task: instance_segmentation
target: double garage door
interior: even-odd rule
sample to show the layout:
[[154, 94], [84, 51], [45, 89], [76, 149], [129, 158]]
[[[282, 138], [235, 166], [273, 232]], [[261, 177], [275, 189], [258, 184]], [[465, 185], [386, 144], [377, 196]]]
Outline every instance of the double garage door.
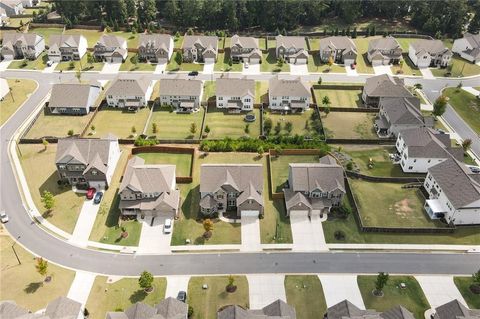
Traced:
[[290, 217], [303, 217], [308, 218], [309, 215], [309, 211], [307, 210], [290, 210]]
[[241, 213], [241, 217], [258, 217], [259, 215], [259, 211], [257, 210], [243, 210]]

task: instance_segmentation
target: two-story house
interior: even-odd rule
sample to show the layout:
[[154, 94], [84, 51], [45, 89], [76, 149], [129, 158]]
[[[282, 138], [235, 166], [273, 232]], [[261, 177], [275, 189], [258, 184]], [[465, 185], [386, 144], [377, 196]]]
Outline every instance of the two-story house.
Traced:
[[23, 5], [22, 0], [4, 0], [0, 1], [0, 8], [4, 9], [7, 17], [9, 17], [23, 14], [25, 10]]
[[275, 37], [276, 41], [276, 55], [277, 59], [283, 58], [287, 63], [294, 64], [307, 64], [308, 60], [308, 53], [305, 38], [298, 36], [287, 36], [279, 35]]
[[123, 216], [134, 216], [138, 219], [162, 217], [163, 218], [173, 218], [178, 215], [178, 211], [180, 199], [180, 191], [176, 189], [176, 184], [175, 165], [145, 164], [145, 160], [134, 155], [128, 162], [119, 190], [120, 203], [119, 208]]
[[450, 135], [441, 133], [431, 128], [425, 127], [418, 127], [400, 131], [397, 138], [396, 144], [396, 148], [401, 158], [400, 162], [403, 172], [410, 173], [427, 173], [427, 169], [454, 156], [453, 157], [459, 160], [463, 160], [463, 148], [453, 147], [451, 145]]
[[163, 106], [173, 106], [177, 112], [186, 113], [195, 112], [199, 110], [203, 92], [203, 84], [201, 80], [170, 79], [162, 79], [160, 82], [160, 104]]
[[173, 53], [174, 44], [172, 36], [165, 34], [142, 34], [139, 36], [138, 53], [139, 59], [142, 61], [148, 61], [154, 63], [168, 63]]
[[74, 187], [82, 188], [91, 187], [98, 189], [107, 189], [109, 185], [119, 158], [121, 154], [117, 138], [111, 134], [106, 137], [98, 139], [80, 138], [66, 138], [58, 140], [55, 160], [58, 174], [60, 180], [66, 182]]
[[233, 62], [247, 62], [251, 64], [256, 64], [261, 63], [262, 57], [262, 53], [259, 47], [258, 39], [253, 37], [242, 37], [235, 34], [231, 38], [230, 56]]
[[71, 35], [64, 34], [60, 35], [51, 35], [49, 39], [49, 47], [47, 51], [48, 56], [49, 60], [54, 62], [69, 61], [77, 61], [81, 59], [86, 54], [88, 45], [86, 38], [82, 35]]
[[380, 98], [384, 97], [397, 98], [410, 98], [414, 96], [409, 91], [405, 86], [403, 78], [395, 77], [387, 74], [383, 74], [367, 78], [362, 93], [362, 99], [367, 107], [378, 108], [379, 104]]
[[281, 79], [277, 76], [270, 78], [268, 94], [269, 100], [269, 109], [273, 111], [286, 112], [302, 112], [309, 109], [311, 101], [311, 96], [310, 89], [307, 83], [302, 81], [300, 77], [291, 80]]
[[0, 52], [2, 58], [7, 60], [18, 59], [22, 59], [35, 60], [45, 49], [45, 42], [43, 37], [34, 33], [21, 33], [7, 32], [3, 34], [3, 39], [2, 46]]
[[394, 37], [388, 36], [389, 37], [380, 38], [371, 40], [368, 47], [367, 56], [368, 61], [374, 66], [382, 65], [397, 64], [399, 63], [402, 57], [402, 49], [399, 43]]
[[183, 61], [186, 62], [211, 63], [215, 63], [217, 58], [218, 50], [218, 36], [208, 36], [190, 35], [186, 35], [184, 38], [182, 47], [183, 55]]
[[123, 312], [107, 312], [105, 319], [188, 319], [188, 304], [171, 297], [169, 297], [162, 300], [153, 307], [143, 302], [137, 302]]
[[433, 40], [421, 39], [410, 43], [409, 46], [409, 57], [415, 66], [419, 68], [438, 67], [447, 67], [451, 59], [452, 55], [452, 51], [445, 46], [441, 40]]
[[293, 163], [289, 164], [289, 171], [287, 187], [283, 188], [287, 216], [296, 215], [303, 215], [310, 216], [315, 213], [323, 214], [329, 212], [332, 207], [336, 207], [340, 205], [343, 197], [346, 193], [345, 188], [343, 167], [336, 162], [334, 157], [327, 155], [319, 159], [319, 163]]
[[226, 109], [230, 112], [252, 111], [255, 99], [255, 81], [250, 79], [220, 78], [216, 82], [216, 107], [222, 109]]
[[430, 218], [435, 219], [444, 218], [448, 224], [459, 225], [480, 224], [480, 173], [474, 173], [472, 169], [463, 163], [453, 158], [451, 158], [428, 169], [428, 173], [424, 183], [424, 187], [430, 197], [425, 204], [425, 208]]
[[51, 94], [48, 106], [49, 111], [53, 114], [74, 115], [87, 115], [92, 109], [96, 108], [96, 103], [101, 91], [100, 85], [96, 85], [73, 83], [57, 83], [52, 86]]
[[207, 216], [228, 211], [235, 211], [238, 218], [245, 216], [256, 216], [263, 215], [264, 206], [263, 189], [263, 166], [256, 164], [202, 164], [200, 176], [200, 209], [202, 214]]
[[319, 50], [320, 60], [325, 63], [332, 59], [334, 63], [349, 65], [356, 63], [357, 53], [357, 49], [355, 43], [349, 37], [345, 36], [332, 36], [320, 40], [320, 48]]
[[128, 53], [127, 47], [127, 43], [126, 39], [118, 36], [112, 35], [108, 35], [104, 34], [100, 38], [95, 45], [93, 49], [94, 51], [93, 55], [96, 60], [105, 62], [114, 63], [121, 63], [125, 61], [127, 57]]
[[106, 99], [108, 106], [112, 107], [125, 108], [132, 110], [137, 110], [141, 108], [146, 107], [151, 97], [153, 90], [154, 82], [141, 77], [140, 79], [116, 79], [106, 91]]
[[452, 51], [457, 54], [461, 57], [473, 63], [477, 63], [480, 62], [480, 34], [473, 34], [466, 32], [463, 38], [456, 39], [453, 44]]

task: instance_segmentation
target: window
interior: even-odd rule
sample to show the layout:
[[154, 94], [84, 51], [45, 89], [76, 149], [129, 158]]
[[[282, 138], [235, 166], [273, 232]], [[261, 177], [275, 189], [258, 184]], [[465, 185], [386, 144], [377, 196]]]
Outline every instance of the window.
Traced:
[[223, 100], [223, 96], [222, 98], [220, 95], [219, 100]]
[[58, 168], [62, 170], [66, 169], [66, 165], [62, 164], [61, 164], [57, 166], [59, 167]]
[[218, 194], [217, 197], [217, 199], [223, 199], [224, 198], [223, 194]]
[[228, 200], [227, 204], [229, 205], [227, 206], [235, 206], [236, 205], [236, 201], [234, 200]]
[[407, 169], [412, 170], [413, 168], [413, 166], [409, 166], [409, 168]]
[[98, 171], [94, 169], [94, 170], [91, 171], [92, 176], [93, 175], [97, 175], [98, 173]]

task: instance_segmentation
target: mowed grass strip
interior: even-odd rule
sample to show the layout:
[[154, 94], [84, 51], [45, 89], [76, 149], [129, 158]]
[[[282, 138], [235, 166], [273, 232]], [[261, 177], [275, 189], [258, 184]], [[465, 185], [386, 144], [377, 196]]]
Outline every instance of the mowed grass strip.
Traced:
[[156, 67], [156, 64], [154, 64], [147, 62], [140, 62], [139, 60], [137, 64], [133, 63], [133, 58], [138, 54], [130, 52], [127, 57], [124, 63], [122, 63], [120, 67], [120, 71], [154, 71]]
[[267, 81], [256, 81], [255, 84], [255, 103], [268, 103], [268, 94], [269, 82]]
[[361, 37], [353, 39], [354, 42], [357, 48], [358, 54], [356, 61], [357, 64], [356, 69], [358, 73], [362, 73], [373, 74], [374, 70], [370, 62], [368, 61], [367, 54], [369, 43], [371, 41], [375, 39], [380, 38], [380, 36], [375, 36], [377, 37], [367, 37], [369, 38]]
[[322, 318], [325, 313], [326, 313], [327, 307], [322, 286], [318, 276], [312, 275], [287, 275], [285, 278], [285, 290], [288, 304], [294, 307], [296, 311], [296, 318], [301, 319]]
[[[154, 135], [159, 139], [176, 139], [199, 138], [201, 134], [201, 127], [204, 114], [204, 110], [202, 106], [197, 113], [185, 114], [178, 113], [170, 111], [170, 108], [155, 106], [147, 128], [147, 135]], [[190, 130], [192, 123], [195, 123], [196, 128], [196, 132], [192, 134]], [[153, 133], [153, 123], [157, 124], [157, 132]]]
[[[275, 51], [275, 46], [274, 44], [273, 49], [268, 49], [268, 53], [263, 53], [262, 56], [262, 62], [260, 66], [261, 72], [289, 72], [289, 68], [288, 63], [284, 63], [280, 65], [278, 63]], [[270, 40], [269, 42], [269, 48], [270, 46]]]
[[377, 139], [378, 137], [374, 131], [373, 127], [374, 119], [376, 115], [371, 113], [343, 112], [332, 112], [326, 116], [322, 116], [323, 127], [327, 138], [352, 139]]
[[[103, 137], [110, 133], [115, 135], [119, 138], [132, 138], [136, 135], [141, 135], [148, 119], [150, 109], [147, 107], [143, 108], [136, 112], [130, 112], [124, 109], [109, 107], [104, 107], [98, 111], [92, 123], [96, 129], [96, 137]], [[135, 128], [136, 132], [132, 132], [132, 128]]]
[[94, 112], [84, 115], [71, 115], [51, 114], [47, 108], [44, 108], [33, 125], [28, 131], [25, 137], [28, 138], [55, 137], [66, 137], [71, 129], [74, 135], [81, 134], [90, 120], [93, 116]]
[[448, 102], [462, 118], [476, 133], [480, 134], [480, 99], [478, 99], [472, 94], [461, 89], [457, 91], [457, 88], [448, 88], [444, 90], [444, 94], [449, 98]]
[[[240, 113], [229, 113], [215, 107], [210, 107], [206, 115], [205, 127], [208, 126], [210, 130], [206, 138], [222, 138], [229, 137], [234, 139], [245, 136], [254, 137], [258, 137], [260, 134], [260, 109], [255, 109], [247, 113], [244, 112]], [[256, 118], [254, 122], [245, 122], [245, 114], [254, 114]]]
[[30, 80], [19, 79], [13, 80], [9, 79], [11, 80], [7, 80], [10, 90], [10, 92], [5, 95], [4, 100], [0, 104], [0, 126], [4, 124], [37, 88], [37, 82]]
[[308, 63], [307, 67], [309, 72], [330, 73], [346, 73], [345, 67], [342, 65], [334, 64], [330, 67], [327, 63], [323, 63], [320, 59], [319, 54], [309, 54], [308, 59]]
[[140, 153], [135, 155], [144, 159], [146, 164], [165, 164], [176, 165], [176, 176], [189, 176], [191, 167], [191, 154], [180, 154], [164, 152], [159, 153]]

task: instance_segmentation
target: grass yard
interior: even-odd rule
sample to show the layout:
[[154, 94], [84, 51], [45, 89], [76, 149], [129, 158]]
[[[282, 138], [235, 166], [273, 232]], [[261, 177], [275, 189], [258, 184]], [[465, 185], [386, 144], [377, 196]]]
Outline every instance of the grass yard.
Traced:
[[308, 63], [307, 67], [309, 72], [331, 73], [346, 73], [345, 67], [341, 65], [333, 64], [330, 68], [327, 63], [322, 63], [318, 54], [313, 55], [309, 54], [308, 59]]
[[395, 74], [411, 75], [422, 74], [419, 70], [413, 63], [408, 56], [408, 53], [403, 53], [402, 55], [403, 61], [404, 61], [402, 66], [399, 65], [401, 64], [393, 65], [391, 67], [392, 73]]
[[[300, 113], [289, 114], [283, 115], [279, 113], [275, 113], [267, 112], [264, 116], [264, 120], [269, 117], [272, 121], [272, 126], [271, 135], [276, 134], [274, 129], [278, 122], [280, 124], [282, 129], [280, 134], [285, 134], [289, 133], [285, 129], [285, 125], [288, 121], [292, 123], [292, 130], [289, 135], [312, 135], [316, 134], [313, 128], [311, 117], [314, 112], [317, 112], [313, 109]], [[307, 123], [308, 121], [308, 127]]]
[[473, 280], [471, 276], [469, 277], [454, 277], [454, 282], [463, 297], [467, 303], [469, 308], [474, 309], [480, 309], [480, 296], [475, 294], [470, 290], [470, 286], [473, 284]]
[[289, 163], [319, 163], [319, 155], [281, 155], [277, 157], [272, 155], [270, 158], [272, 179], [272, 184], [273, 192], [281, 192], [283, 187], [285, 183], [288, 179], [289, 169]]
[[256, 39], [258, 39], [259, 47], [260, 50], [266, 50], [267, 48], [267, 43], [265, 38], [263, 37], [259, 38]]
[[[260, 226], [261, 244], [272, 244], [293, 243], [293, 240], [291, 231], [290, 220], [286, 217], [285, 204], [283, 199], [275, 199], [273, 200], [265, 195], [265, 213], [264, 218], [260, 220]], [[265, 179], [264, 188], [267, 191], [268, 183], [266, 172], [264, 172]]]
[[[34, 312], [45, 308], [48, 302], [60, 296], [66, 296], [76, 272], [49, 263], [48, 271], [48, 275], [52, 277], [52, 281], [48, 283], [43, 283], [44, 277], [37, 273], [35, 269], [36, 262], [33, 255], [24, 249], [21, 245], [15, 244], [13, 240], [7, 235], [0, 235], [0, 265], [1, 269], [0, 276], [0, 300], [14, 300], [18, 305]], [[14, 249], [21, 263], [19, 266], [13, 249]]]
[[147, 62], [139, 62], [135, 65], [132, 61], [132, 58], [137, 54], [135, 53], [129, 52], [125, 62], [121, 64], [120, 71], [154, 71], [156, 67], [156, 64], [152, 64]]
[[265, 49], [276, 49], [276, 41], [274, 37], [269, 37], [271, 38], [267, 38], [267, 48]]
[[[84, 195], [74, 193], [69, 186], [58, 186], [57, 181], [59, 178], [57, 174], [55, 163], [56, 145], [51, 143], [45, 151], [43, 145], [27, 144], [22, 144], [18, 146], [19, 156], [24, 173], [35, 205], [39, 211], [49, 222], [68, 233], [72, 233], [85, 198]], [[44, 209], [41, 200], [41, 195], [45, 190], [50, 192], [54, 195], [55, 203], [53, 210], [49, 213]]]
[[402, 49], [402, 51], [407, 53], [408, 55], [409, 47], [410, 43], [414, 42], [418, 39], [412, 38], [402, 38], [396, 37], [396, 39], [400, 45]]
[[67, 137], [69, 129], [74, 131], [74, 135], [81, 134], [91, 118], [92, 118], [94, 113], [90, 112], [89, 114], [76, 116], [74, 115], [69, 115], [51, 114], [46, 107], [40, 114], [33, 125], [26, 134], [25, 138], [38, 138], [50, 136], [59, 137]]
[[177, 36], [173, 35], [174, 44], [174, 48], [181, 48], [183, 43], [184, 36], [180, 36], [176, 37]]
[[448, 102], [463, 119], [476, 133], [480, 134], [480, 100], [478, 99], [472, 94], [463, 90], [459, 90], [458, 93], [456, 88], [447, 88], [442, 92], [449, 98]]
[[20, 79], [12, 80], [7, 80], [9, 87], [11, 91], [5, 95], [4, 100], [0, 104], [0, 126], [4, 124], [37, 88], [37, 82], [30, 80]]
[[[379, 312], [389, 310], [396, 306], [401, 305], [413, 313], [416, 319], [423, 319], [425, 311], [430, 308], [430, 306], [419, 284], [413, 276], [390, 276], [388, 281], [383, 290], [384, 296], [382, 297], [377, 297], [372, 294], [372, 292], [375, 288], [376, 276], [361, 275], [357, 277], [358, 285], [365, 305], [367, 309], [374, 309]], [[406, 287], [405, 289], [400, 288], [401, 283], [405, 283]]]
[[376, 115], [372, 113], [342, 112], [332, 112], [327, 116], [323, 116], [322, 119], [323, 127], [327, 138], [352, 139], [376, 139], [378, 138], [373, 128], [374, 119]]
[[218, 53], [217, 61], [216, 62], [214, 67], [214, 71], [230, 72], [242, 72], [243, 68], [243, 64], [241, 63], [232, 63], [230, 66], [230, 58], [228, 54], [224, 53]]
[[31, 28], [30, 27], [29, 32], [36, 33], [44, 37], [45, 43], [45, 45], [49, 45], [49, 39], [51, 35], [58, 35], [62, 34], [63, 30], [62, 28]]
[[94, 319], [104, 319], [107, 312], [114, 311], [125, 311], [131, 306], [137, 302], [142, 302], [147, 304], [153, 306], [165, 298], [165, 294], [167, 281], [165, 277], [155, 277], [153, 283], [154, 291], [148, 294], [139, 286], [137, 278], [124, 278], [114, 282], [109, 282], [107, 276], [97, 276], [94, 282], [87, 301], [86, 306], [90, 313], [89, 318]]
[[310, 51], [315, 50], [319, 50], [320, 46], [320, 39], [315, 37], [316, 38], [308, 38], [309, 48]]
[[[239, 113], [229, 113], [215, 107], [210, 107], [206, 115], [205, 123], [205, 127], [208, 126], [210, 130], [207, 138], [220, 138], [229, 137], [233, 139], [239, 138], [245, 136], [253, 137], [254, 138], [260, 135], [260, 109], [254, 109], [250, 112], [246, 113], [245, 112]], [[246, 114], [253, 114], [257, 117], [254, 122], [245, 122], [244, 118]]]
[[204, 88], [202, 97], [202, 101], [204, 102], [211, 101], [215, 101], [216, 89], [216, 82], [214, 81], [204, 81]]
[[[14, 69], [33, 70], [43, 70], [46, 66], [46, 64], [48, 60], [48, 56], [46, 52], [44, 52], [39, 55], [37, 59], [33, 60], [14, 60], [9, 64], [8, 69]], [[24, 62], [26, 62], [25, 66]]]
[[281, 65], [278, 65], [275, 51], [275, 47], [274, 45], [273, 49], [269, 49], [267, 53], [263, 53], [262, 56], [262, 62], [260, 66], [261, 72], [289, 72], [289, 67], [288, 63], [284, 63], [280, 66]]
[[[155, 106], [147, 130], [146, 134], [151, 135], [156, 135], [158, 139], [176, 139], [199, 138], [201, 134], [201, 127], [204, 114], [204, 109], [201, 107], [198, 112], [190, 114], [178, 114], [174, 112], [170, 112], [170, 108]], [[192, 135], [190, 131], [191, 123], [195, 123], [197, 129], [196, 133]], [[153, 133], [152, 123], [157, 123], [157, 133]]]
[[121, 37], [126, 39], [127, 41], [127, 47], [130, 48], [134, 48], [134, 49], [138, 48], [138, 43], [140, 34], [138, 33], [134, 33], [123, 31], [119, 31], [115, 32], [108, 33], [109, 35], [113, 35]]
[[192, 163], [192, 159], [190, 154], [183, 154], [169, 153], [163, 152], [161, 153], [140, 153], [136, 155], [144, 159], [146, 164], [167, 164], [176, 165], [176, 176], [190, 176], [190, 172]]
[[322, 105], [322, 100], [324, 96], [328, 96], [331, 102], [330, 107], [346, 107], [350, 108], [355, 107], [363, 107], [363, 104], [361, 96], [362, 94], [362, 90], [338, 89], [329, 89], [325, 90], [319, 89], [315, 89], [314, 92], [316, 100], [318, 105]]
[[453, 56], [450, 62], [450, 66], [446, 68], [438, 69], [440, 68], [431, 68], [432, 74], [437, 77], [442, 77], [447, 76], [446, 73], [449, 72], [451, 73], [450, 77], [466, 77], [478, 75], [480, 74], [480, 66], [472, 63], [457, 56]]
[[[119, 138], [133, 138], [135, 134], [137, 135], [141, 134], [147, 122], [150, 110], [148, 107], [140, 109], [138, 112], [130, 112], [117, 108], [103, 107], [96, 115], [92, 123], [96, 128], [96, 135], [100, 137], [105, 136], [110, 133], [114, 134]], [[131, 132], [134, 126], [136, 133]]]
[[391, 227], [401, 227], [416, 228], [429, 227], [434, 228], [438, 226], [442, 226], [442, 222], [431, 220], [428, 216], [423, 207], [425, 200], [420, 191], [416, 188], [410, 189], [401, 189], [403, 184], [395, 183], [384, 183], [370, 182], [354, 179], [349, 179], [349, 181], [353, 194], [356, 199], [362, 223], [366, 226]]
[[255, 103], [268, 103], [268, 94], [269, 82], [267, 81], [256, 81], [255, 84]]
[[364, 38], [366, 37], [360, 37], [353, 39], [354, 43], [356, 44], [358, 55], [356, 61], [357, 64], [356, 69], [358, 73], [365, 73], [374, 74], [374, 70], [371, 64], [368, 60], [367, 58], [367, 54], [369, 42], [375, 39], [380, 38], [380, 36], [377, 36], [373, 37]]
[[102, 31], [98, 30], [75, 29], [68, 29], [66, 30], [65, 30], [64, 34], [73, 34], [77, 35], [78, 34], [82, 35], [86, 38], [88, 47], [93, 48], [96, 43], [104, 33]]
[[54, 69], [57, 71], [75, 71], [79, 70], [86, 71], [101, 71], [105, 63], [101, 62], [95, 62], [91, 64], [88, 63], [87, 58], [87, 54], [85, 54], [80, 61], [73, 61], [73, 69], [72, 66], [71, 61], [67, 62], [59, 62], [56, 68]]
[[[246, 276], [234, 276], [235, 282], [237, 289], [235, 292], [231, 293], [226, 292], [226, 287], [228, 283], [228, 276], [208, 276], [204, 277], [191, 277], [188, 285], [187, 300], [188, 304], [194, 309], [192, 319], [197, 319], [216, 318], [218, 309], [228, 305], [239, 305], [248, 309], [249, 301], [249, 295], [248, 282]], [[208, 289], [201, 289], [204, 284], [208, 285]]]
[[314, 275], [287, 275], [285, 278], [285, 290], [288, 304], [294, 307], [296, 311], [296, 318], [301, 319], [322, 318], [326, 312], [327, 308], [322, 286], [318, 276]]
[[166, 67], [166, 71], [195, 71], [202, 72], [203, 70], [203, 64], [193, 63], [189, 63], [183, 62], [179, 65], [176, 61], [175, 56], [175, 52]]

